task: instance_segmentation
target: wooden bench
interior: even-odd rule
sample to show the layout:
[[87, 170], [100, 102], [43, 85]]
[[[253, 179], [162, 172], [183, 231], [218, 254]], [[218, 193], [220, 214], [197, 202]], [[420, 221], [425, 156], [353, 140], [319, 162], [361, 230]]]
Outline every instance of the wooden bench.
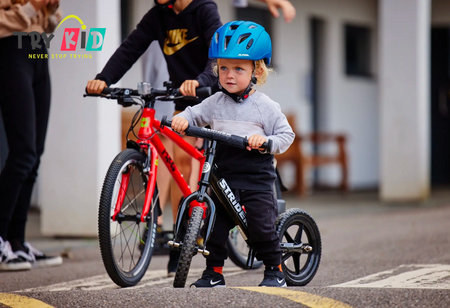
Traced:
[[[294, 142], [285, 153], [275, 156], [277, 162], [277, 166], [281, 167], [283, 165], [288, 162], [294, 163], [295, 169], [295, 182], [294, 191], [302, 196], [306, 194], [308, 190], [306, 180], [308, 173], [314, 168], [332, 164], [336, 164], [340, 167], [342, 175], [340, 184], [338, 188], [343, 192], [348, 192], [348, 158], [346, 150], [346, 136], [342, 134], [316, 132], [308, 134], [300, 134], [295, 131], [296, 125], [294, 115], [286, 115], [287, 118], [296, 135]], [[333, 143], [337, 145], [337, 153], [334, 155], [321, 155], [318, 153], [306, 154], [303, 149], [303, 143], [308, 143], [313, 146], [325, 143]]]

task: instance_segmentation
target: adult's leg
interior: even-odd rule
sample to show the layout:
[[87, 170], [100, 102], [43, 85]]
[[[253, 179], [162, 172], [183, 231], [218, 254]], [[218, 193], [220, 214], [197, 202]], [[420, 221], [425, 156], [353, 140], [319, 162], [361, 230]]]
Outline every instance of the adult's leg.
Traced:
[[34, 61], [35, 68], [33, 79], [33, 88], [35, 107], [35, 128], [36, 136], [35, 140], [36, 158], [33, 168], [24, 182], [18, 197], [15, 209], [14, 210], [8, 232], [8, 238], [15, 251], [23, 247], [14, 247], [15, 244], [21, 245], [25, 240], [25, 229], [28, 213], [30, 206], [32, 192], [37, 176], [40, 163], [40, 158], [44, 151], [45, 138], [47, 131], [50, 108], [51, 94], [49, 70], [48, 69], [48, 60], [43, 59]]
[[[157, 181], [159, 192], [160, 205], [163, 212], [168, 200], [170, 190], [171, 176], [169, 171], [164, 163], [160, 163], [159, 166], [157, 176]], [[173, 145], [172, 141], [163, 135], [158, 135], [165, 148], [171, 157], [173, 157]], [[158, 225], [163, 225], [163, 217], [162, 215], [158, 217]], [[162, 158], [160, 156], [158, 161], [162, 162]]]
[[[181, 174], [182, 174], [187, 183], [189, 183], [191, 168], [192, 157], [190, 156], [179, 147], [175, 144], [173, 145], [174, 157], [174, 161]], [[175, 225], [179, 203], [183, 195], [181, 191], [176, 182], [172, 178], [171, 185], [171, 194], [172, 212], [174, 225]], [[168, 276], [173, 276], [176, 271], [180, 255], [180, 251], [177, 249], [171, 249], [169, 255], [168, 272]], [[190, 137], [184, 137], [185, 141], [192, 145], [194, 145], [196, 138]]]
[[[0, 176], [0, 236], [6, 240], [11, 219], [24, 183], [29, 176], [36, 162], [36, 114], [33, 85], [33, 65], [35, 60], [27, 59], [24, 47], [21, 51], [17, 49], [17, 39], [12, 38], [0, 39], [0, 75], [5, 77], [0, 84], [0, 92], [2, 96], [0, 102], [9, 150], [8, 157]], [[27, 46], [31, 42], [24, 42], [23, 47]]]
[[[185, 151], [175, 144], [173, 145], [174, 157], [174, 161], [176, 165], [186, 182], [189, 184], [192, 166], [192, 157], [188, 154]], [[179, 203], [183, 195], [181, 191], [176, 182], [172, 179], [171, 186], [171, 198], [173, 218], [173, 222], [175, 223]], [[184, 137], [184, 140], [193, 146], [195, 144], [196, 138], [194, 137]]]

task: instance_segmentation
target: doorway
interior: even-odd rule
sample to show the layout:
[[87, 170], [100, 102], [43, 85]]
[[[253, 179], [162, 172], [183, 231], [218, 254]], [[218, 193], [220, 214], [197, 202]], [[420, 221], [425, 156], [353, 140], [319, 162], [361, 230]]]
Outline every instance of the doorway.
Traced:
[[446, 27], [444, 28], [432, 28], [431, 35], [431, 183], [434, 185], [450, 184], [450, 28]]

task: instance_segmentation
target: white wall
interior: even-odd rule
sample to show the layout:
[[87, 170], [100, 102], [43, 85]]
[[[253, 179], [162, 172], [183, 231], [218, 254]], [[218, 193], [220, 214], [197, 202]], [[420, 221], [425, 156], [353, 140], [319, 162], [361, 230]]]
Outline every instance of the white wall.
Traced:
[[[376, 75], [377, 43], [377, 1], [342, 0], [338, 1], [332, 0], [311, 1], [306, 0], [291, 1], [297, 9], [297, 18], [290, 24], [286, 24], [282, 18], [273, 19], [273, 31], [276, 38], [273, 53], [276, 72], [261, 89], [280, 104], [284, 112], [297, 114], [298, 132], [308, 132], [312, 130], [311, 102], [308, 96], [308, 84], [311, 71], [309, 21], [313, 17], [321, 17], [326, 23], [326, 38], [324, 54], [325, 75], [324, 88], [320, 90], [323, 98], [322, 119], [323, 129], [332, 132], [341, 132], [348, 135], [349, 169], [350, 186], [354, 189], [377, 186], [379, 177], [378, 144], [378, 104]], [[372, 28], [374, 69], [375, 76], [371, 79], [363, 78], [348, 78], [344, 71], [344, 46], [343, 27], [346, 22], [365, 25]], [[223, 23], [236, 19], [235, 12], [230, 0], [216, 0]], [[133, 87], [142, 77], [141, 61], [138, 61], [122, 80], [122, 84]], [[328, 167], [321, 171], [321, 181], [333, 185], [340, 181], [340, 173], [337, 167]], [[146, 0], [135, 0], [133, 4], [133, 25], [137, 23], [151, 6]], [[265, 8], [265, 4], [252, 0], [250, 4]]]
[[[43, 235], [95, 236], [97, 232], [97, 210], [101, 187], [108, 166], [119, 150], [120, 114], [116, 102], [98, 99], [82, 97], [88, 80], [94, 78], [109, 58], [119, 43], [119, 0], [79, 0], [77, 1], [62, 1], [61, 6], [65, 16], [73, 14], [81, 18], [87, 27], [86, 31], [94, 27], [107, 28], [103, 51], [93, 52], [76, 50], [75, 54], [93, 54], [93, 59], [56, 59], [50, 60], [50, 66], [52, 82], [52, 104], [45, 152], [43, 156], [40, 171], [39, 197], [42, 208], [42, 231]], [[80, 28], [80, 23], [74, 19], [69, 19], [59, 28], [51, 44], [50, 54], [62, 53], [60, 50], [64, 29], [69, 27]]]

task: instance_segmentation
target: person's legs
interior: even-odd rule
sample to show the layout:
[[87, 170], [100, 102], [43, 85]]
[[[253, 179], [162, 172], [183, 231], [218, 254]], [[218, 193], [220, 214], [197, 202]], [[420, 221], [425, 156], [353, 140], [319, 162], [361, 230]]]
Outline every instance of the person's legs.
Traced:
[[[191, 173], [192, 165], [192, 157], [188, 154], [181, 148], [175, 144], [173, 146], [174, 156], [173, 156], [175, 164], [185, 180], [189, 185]], [[173, 221], [175, 222], [178, 209], [179, 203], [183, 195], [177, 183], [172, 179], [171, 186], [171, 199], [173, 215]], [[195, 145], [196, 137], [184, 137], [184, 140], [191, 145]]]
[[[162, 211], [164, 212], [164, 209], [167, 204], [168, 199], [170, 190], [171, 180], [171, 176], [169, 171], [163, 162], [161, 157], [158, 158], [160, 162], [157, 175], [157, 182], [159, 193], [160, 206]], [[173, 142], [169, 139], [162, 135], [158, 135], [165, 148], [171, 157], [173, 157]], [[158, 217], [158, 225], [162, 226], [163, 222], [163, 217], [162, 215]]]
[[[233, 221], [225, 209], [220, 203], [219, 199], [214, 195], [210, 196], [216, 206], [216, 218], [213, 230], [211, 236], [206, 244], [207, 248], [210, 253], [206, 258], [206, 268], [202, 275], [202, 277], [192, 284], [189, 287], [201, 288], [222, 287], [226, 286], [222, 271], [224, 263], [228, 256], [228, 251], [226, 242], [229, 234], [229, 230], [233, 228], [235, 225]], [[236, 196], [237, 201], [240, 196]], [[206, 232], [203, 228], [202, 233]]]
[[[34, 96], [33, 91], [33, 80], [34, 60], [28, 60], [25, 54], [18, 51], [16, 55], [11, 49], [14, 44], [8, 45], [9, 41], [13, 42], [12, 38], [0, 39], [0, 75], [9, 77], [3, 79], [0, 85], [0, 92], [2, 96], [0, 103], [9, 150], [8, 156], [4, 167], [0, 175], [0, 235], [4, 240], [8, 240], [8, 230], [11, 225], [11, 219], [16, 210], [16, 205], [24, 184], [36, 163], [37, 156], [36, 145], [36, 113]], [[17, 211], [24, 211], [23, 215], [26, 217], [28, 209], [19, 208]], [[17, 49], [17, 44], [13, 47]], [[23, 44], [26, 46], [27, 42]], [[17, 59], [21, 57], [25, 58]]]
[[35, 125], [33, 129], [35, 132], [35, 138], [36, 160], [32, 169], [28, 176], [25, 180], [20, 191], [12, 217], [8, 233], [8, 238], [14, 251], [19, 250], [24, 250], [23, 244], [25, 241], [25, 230], [28, 213], [30, 206], [32, 192], [37, 177], [37, 173], [40, 163], [40, 158], [44, 151], [44, 147], [48, 124], [51, 97], [50, 78], [48, 68], [48, 60], [42, 59], [34, 62], [35, 67], [32, 86], [34, 95], [35, 108]]
[[[191, 175], [192, 157], [178, 146], [174, 144], [173, 146], [174, 156], [174, 161], [178, 169], [183, 176], [189, 185], [190, 173]], [[173, 221], [175, 224], [179, 204], [183, 195], [177, 183], [172, 179], [171, 184], [171, 199], [172, 207]], [[169, 256], [168, 271], [168, 276], [173, 276], [176, 271], [180, 254], [179, 249], [171, 249]], [[184, 137], [184, 140], [193, 146], [195, 144], [196, 138], [192, 137]]]
[[278, 214], [278, 208], [276, 199], [274, 195], [273, 191], [244, 191], [240, 191], [241, 201], [241, 205], [245, 206], [249, 231], [249, 237], [252, 247], [257, 253], [257, 258], [263, 261], [265, 267], [264, 278], [259, 286], [274, 287], [286, 287], [285, 277], [281, 270], [281, 256], [282, 254], [277, 233], [275, 228], [274, 223]]
[[[6, 76], [0, 84], [0, 91], [1, 95], [0, 104], [9, 150], [8, 156], [4, 167], [0, 174], [0, 270], [22, 270], [31, 268], [31, 264], [14, 254], [8, 241], [8, 230], [11, 225], [11, 219], [16, 210], [16, 204], [25, 181], [30, 174], [36, 162], [35, 102], [33, 95], [33, 80], [34, 60], [27, 60], [28, 51], [25, 47], [30, 45], [24, 37], [23, 49], [17, 50], [17, 37], [0, 39], [0, 76]], [[26, 216], [28, 212], [22, 214]]]

